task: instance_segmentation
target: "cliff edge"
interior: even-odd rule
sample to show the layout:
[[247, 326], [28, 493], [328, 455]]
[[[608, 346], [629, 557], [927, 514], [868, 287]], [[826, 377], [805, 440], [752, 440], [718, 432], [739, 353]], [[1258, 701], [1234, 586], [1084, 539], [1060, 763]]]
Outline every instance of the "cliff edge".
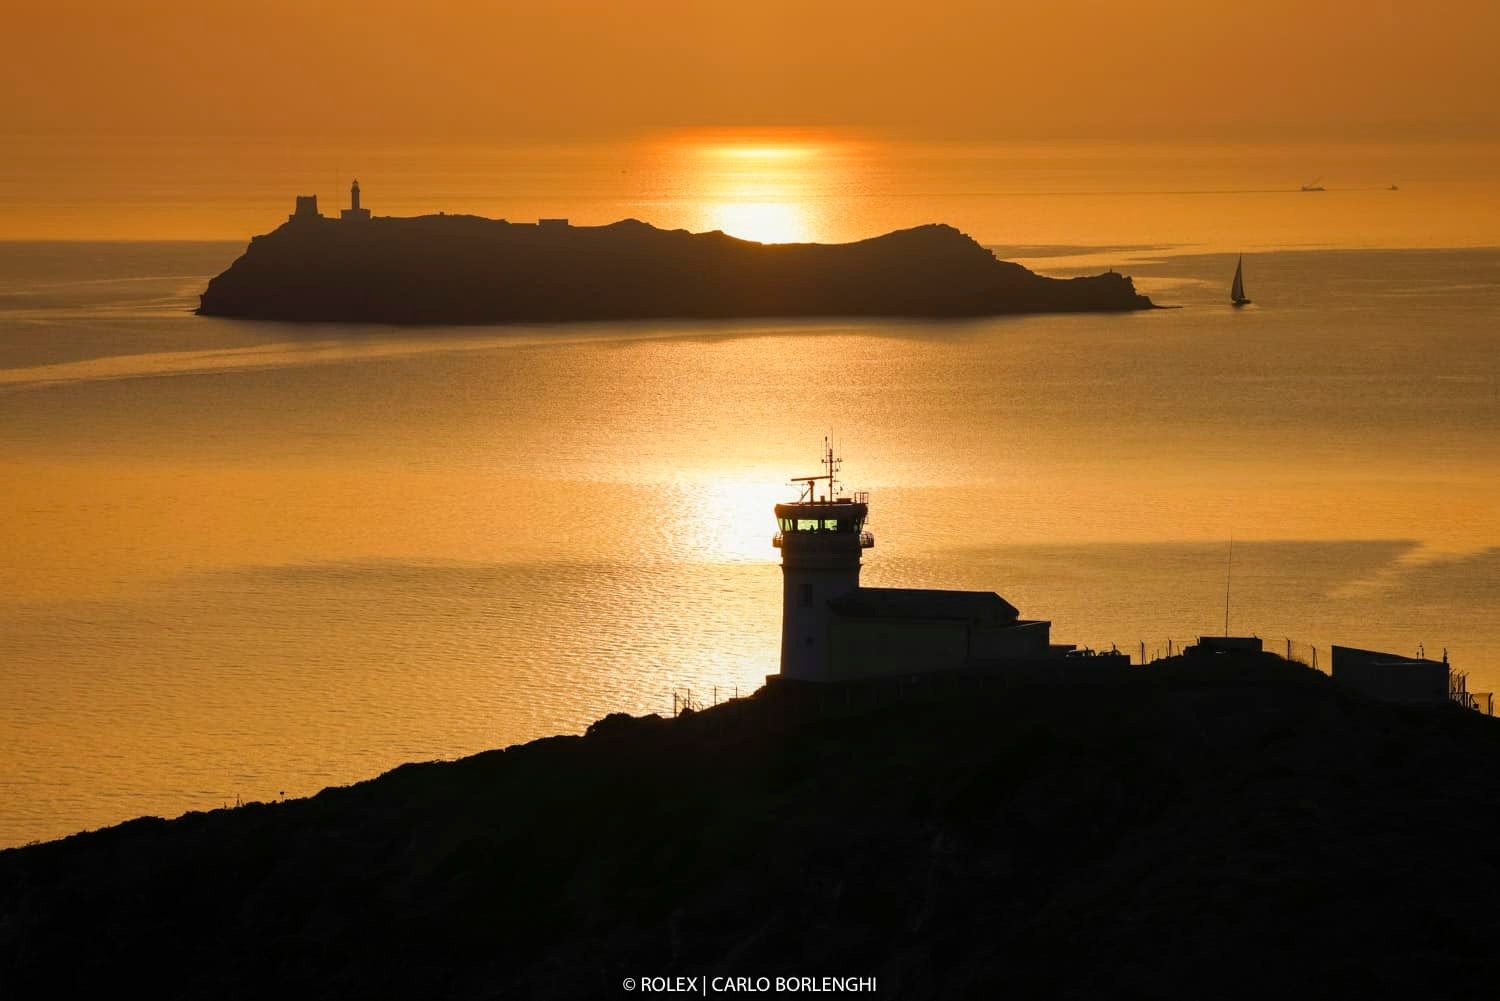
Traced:
[[1003, 260], [951, 226], [932, 224], [848, 244], [759, 244], [715, 232], [666, 231], [632, 219], [597, 227], [512, 223], [469, 216], [436, 216], [345, 221], [317, 217], [295, 219], [252, 241], [245, 254], [211, 281], [201, 296], [200, 314], [273, 320], [390, 323], [483, 323], [692, 318], [827, 316], [959, 317], [1014, 313], [1135, 310], [1153, 307], [1127, 277], [1114, 273], [1064, 280], [1043, 277]]

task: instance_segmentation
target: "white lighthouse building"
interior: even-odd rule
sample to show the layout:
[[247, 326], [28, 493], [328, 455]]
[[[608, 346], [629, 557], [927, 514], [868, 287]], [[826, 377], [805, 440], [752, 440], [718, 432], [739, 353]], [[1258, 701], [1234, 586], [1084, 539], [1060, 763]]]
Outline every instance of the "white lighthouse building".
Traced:
[[860, 587], [862, 553], [874, 545], [873, 535], [864, 529], [870, 511], [867, 494], [841, 495], [836, 475], [841, 464], [825, 441], [824, 473], [791, 480], [802, 487], [800, 499], [774, 506], [779, 529], [772, 542], [781, 552], [784, 590], [780, 677], [802, 682], [838, 682], [1060, 657], [1070, 648], [1050, 645], [1050, 621], [1020, 619], [1017, 609], [994, 592]]
[[[831, 601], [857, 591], [863, 550], [874, 545], [873, 535], [863, 529], [869, 511], [865, 494], [838, 497], [836, 475], [840, 463], [825, 440], [824, 474], [796, 478], [791, 482], [804, 484], [800, 500], [775, 506], [779, 530], [772, 543], [781, 549], [784, 584], [781, 671], [783, 677], [809, 681], [832, 680], [830, 666]], [[823, 497], [818, 497], [818, 483], [825, 484]]]

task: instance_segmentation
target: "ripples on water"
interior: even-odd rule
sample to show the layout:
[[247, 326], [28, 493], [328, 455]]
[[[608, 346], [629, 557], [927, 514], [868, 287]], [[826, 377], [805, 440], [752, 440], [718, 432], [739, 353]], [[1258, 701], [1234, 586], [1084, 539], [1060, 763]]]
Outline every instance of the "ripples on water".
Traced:
[[1099, 269], [1113, 257], [1177, 312], [953, 322], [646, 324], [459, 330], [350, 329], [221, 322], [187, 315], [192, 296], [238, 245], [0, 245], [0, 643], [0, 843], [15, 843], [133, 817], [307, 792], [373, 775], [406, 760], [449, 757], [583, 726], [610, 711], [669, 712], [674, 687], [705, 697], [753, 689], [776, 667], [780, 586], [770, 510], [788, 476], [808, 472], [825, 431], [839, 440], [851, 486], [871, 489], [877, 545], [865, 564], [868, 583], [999, 589], [1028, 615], [1052, 618], [1057, 639], [1135, 650], [1221, 628], [1224, 540], [1236, 536], [1232, 626], [1267, 638], [1452, 652], [1481, 690], [1496, 686], [1500, 376], [1496, 251], [1259, 254], [1245, 263], [1255, 307], [1235, 313], [1224, 302], [1232, 258], [1154, 250], [1027, 250], [1041, 269]]

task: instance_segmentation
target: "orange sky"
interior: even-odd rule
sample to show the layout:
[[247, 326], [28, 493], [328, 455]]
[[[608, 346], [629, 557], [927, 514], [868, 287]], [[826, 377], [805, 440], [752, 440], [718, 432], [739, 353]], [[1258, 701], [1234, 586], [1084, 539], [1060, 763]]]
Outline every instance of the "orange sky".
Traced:
[[1500, 138], [1500, 72], [1492, 49], [1500, 33], [1500, 5], [1488, 0], [1414, 2], [1137, 0], [1133, 2], [858, 2], [667, 0], [438, 0], [428, 6], [404, 0], [264, 0], [236, 4], [174, 0], [6, 0], [6, 59], [0, 62], [0, 133], [281, 135], [337, 132], [396, 138], [431, 136], [594, 138], [667, 126], [854, 125], [915, 137], [991, 138], [1122, 137], [1261, 139]]

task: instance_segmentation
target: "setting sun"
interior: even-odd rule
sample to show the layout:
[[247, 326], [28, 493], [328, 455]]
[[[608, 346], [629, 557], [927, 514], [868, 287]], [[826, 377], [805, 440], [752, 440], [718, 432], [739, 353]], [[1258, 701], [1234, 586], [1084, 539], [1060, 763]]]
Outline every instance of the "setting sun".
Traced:
[[811, 239], [804, 208], [799, 204], [786, 203], [752, 202], [748, 203], [725, 203], [711, 206], [709, 210], [710, 222], [708, 228], [719, 229], [732, 236], [763, 243], [781, 243], [806, 242]]
[[763, 243], [809, 242], [829, 239], [827, 206], [836, 194], [850, 186], [850, 160], [857, 144], [848, 136], [833, 132], [755, 130], [742, 133], [704, 131], [679, 133], [667, 145], [667, 157], [673, 171], [690, 191], [699, 208], [691, 228], [721, 231], [738, 238]]

